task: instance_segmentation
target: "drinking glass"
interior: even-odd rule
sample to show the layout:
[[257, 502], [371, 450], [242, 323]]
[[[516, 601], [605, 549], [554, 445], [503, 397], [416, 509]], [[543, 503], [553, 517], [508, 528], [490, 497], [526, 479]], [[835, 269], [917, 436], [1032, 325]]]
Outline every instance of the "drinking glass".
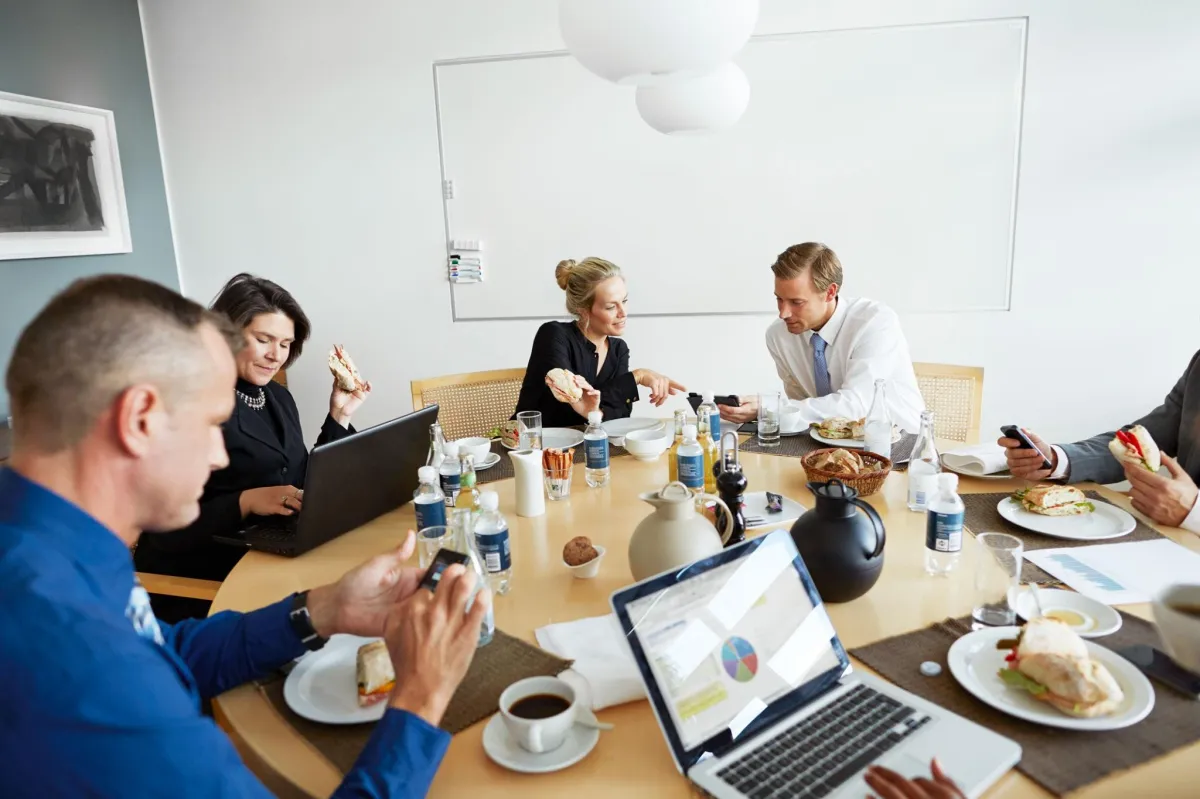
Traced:
[[771, 447], [779, 445], [780, 439], [780, 417], [782, 405], [782, 398], [780, 392], [759, 393], [759, 406], [757, 428], [757, 439], [760, 445], [766, 447]]
[[434, 560], [439, 550], [446, 548], [450, 548], [453, 540], [453, 529], [448, 526], [431, 526], [420, 530], [418, 534], [418, 542], [419, 562], [421, 569], [426, 569]]
[[548, 467], [543, 467], [544, 479], [547, 497], [552, 501], [564, 500], [569, 498], [573, 473], [573, 466], [565, 469], [555, 469]]
[[1014, 536], [1002, 533], [986, 532], [976, 536], [975, 602], [972, 615], [974, 628], [1009, 626], [1016, 623], [1015, 606], [1023, 559], [1023, 542]]
[[543, 425], [541, 412], [535, 411], [525, 411], [517, 414], [517, 420], [519, 424], [520, 436], [520, 443], [518, 449], [525, 450], [543, 450], [543, 439], [542, 435]]

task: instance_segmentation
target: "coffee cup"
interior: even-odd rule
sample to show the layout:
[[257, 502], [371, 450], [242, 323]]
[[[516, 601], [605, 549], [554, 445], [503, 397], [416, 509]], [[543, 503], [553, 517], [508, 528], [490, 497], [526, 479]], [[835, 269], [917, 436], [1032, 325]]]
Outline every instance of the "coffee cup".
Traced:
[[577, 702], [575, 691], [567, 682], [555, 677], [534, 677], [521, 680], [508, 687], [501, 695], [499, 702], [501, 716], [510, 737], [524, 749], [533, 753], [543, 753], [553, 751], [563, 744], [575, 721]]
[[1155, 599], [1152, 606], [1153, 617], [1168, 654], [1182, 667], [1200, 675], [1200, 584], [1177, 584], [1166, 587]]
[[789, 401], [784, 404], [780, 411], [780, 429], [781, 433], [789, 434], [799, 432], [803, 424], [801, 417], [801, 409], [798, 403]]

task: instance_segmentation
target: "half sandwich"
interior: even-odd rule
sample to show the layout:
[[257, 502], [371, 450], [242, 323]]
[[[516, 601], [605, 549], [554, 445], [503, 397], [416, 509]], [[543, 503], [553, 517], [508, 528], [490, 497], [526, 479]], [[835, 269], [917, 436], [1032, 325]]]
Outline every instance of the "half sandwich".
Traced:
[[386, 645], [381, 639], [358, 648], [356, 667], [358, 703], [362, 708], [387, 700], [395, 684], [395, 674]]
[[1082, 491], [1073, 486], [1040, 484], [1031, 488], [1017, 490], [1012, 497], [1021, 504], [1025, 510], [1041, 515], [1050, 516], [1063, 516], [1078, 515], [1094, 512], [1095, 506]]
[[1086, 643], [1064, 623], [1054, 619], [1038, 618], [1027, 623], [1016, 640], [1002, 640], [997, 643], [997, 649], [1011, 649], [1005, 660], [1007, 665], [999, 671], [999, 676], [1008, 687], [1025, 691], [1070, 716], [1089, 718], [1111, 714], [1119, 707], [1124, 698], [1122, 689], [1104, 665], [1090, 658]]

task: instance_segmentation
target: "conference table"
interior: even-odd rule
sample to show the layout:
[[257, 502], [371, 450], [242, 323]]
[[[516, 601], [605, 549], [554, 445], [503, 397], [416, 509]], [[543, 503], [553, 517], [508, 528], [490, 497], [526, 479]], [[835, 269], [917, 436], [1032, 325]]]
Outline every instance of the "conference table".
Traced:
[[[637, 495], [663, 487], [668, 481], [666, 454], [651, 463], [620, 456], [612, 459], [610, 485], [593, 490], [586, 485], [582, 465], [576, 467], [570, 500], [548, 503], [544, 517], [516, 517], [512, 479], [486, 485], [497, 492], [510, 526], [513, 557], [513, 589], [495, 601], [496, 626], [531, 643], [539, 626], [609, 613], [609, 595], [632, 582], [625, 553], [635, 525], [653, 510]], [[682, 797], [700, 794], [677, 772], [648, 702], [639, 701], [599, 711], [599, 719], [615, 724], [615, 730], [603, 733], [595, 750], [581, 762], [556, 774], [528, 775], [511, 772], [488, 760], [481, 743], [483, 721], [455, 735], [432, 787], [431, 797], [458, 797], [484, 790], [488, 797]], [[929, 578], [924, 571], [924, 515], [906, 509], [906, 475], [893, 472], [882, 490], [868, 499], [883, 518], [888, 534], [882, 578], [865, 596], [849, 603], [828, 605], [829, 616], [848, 650], [971, 611], [973, 538], [964, 536], [964, 562], [949, 578]], [[295, 591], [330, 582], [364, 560], [399, 544], [414, 522], [411, 503], [294, 560], [251, 551], [226, 578], [212, 608], [251, 611]], [[251, 768], [280, 796], [328, 797], [342, 779], [339, 771], [301, 737], [252, 684], [235, 689], [214, 700], [214, 713]], [[1200, 773], [1200, 742], [1092, 784], [1072, 795], [1086, 798], [1194, 796]], [[813, 507], [800, 459], [742, 452], [741, 459], [751, 491], [771, 490]], [[577, 580], [562, 563], [563, 544], [576, 535], [585, 535], [608, 549], [597, 578]], [[1051, 795], [1013, 769], [985, 795], [991, 799], [1021, 799]], [[960, 493], [1011, 491], [1019, 481], [961, 478]], [[1200, 537], [1175, 529], [1161, 529], [1165, 535], [1199, 552]], [[1101, 487], [1094, 488], [1132, 513], [1126, 496]], [[1149, 605], [1133, 605], [1121, 609], [1149, 619]]]

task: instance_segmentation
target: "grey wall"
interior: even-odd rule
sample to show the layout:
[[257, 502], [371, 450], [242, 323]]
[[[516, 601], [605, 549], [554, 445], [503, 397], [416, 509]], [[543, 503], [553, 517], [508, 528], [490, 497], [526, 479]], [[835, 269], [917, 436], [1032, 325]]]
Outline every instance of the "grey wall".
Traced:
[[[107, 109], [114, 112], [133, 247], [130, 254], [0, 261], [0, 361], [6, 366], [19, 332], [54, 293], [78, 277], [107, 272], [135, 274], [179, 289], [137, 0], [0, 0], [0, 90]], [[0, 416], [8, 409], [8, 395], [0, 386]]]

